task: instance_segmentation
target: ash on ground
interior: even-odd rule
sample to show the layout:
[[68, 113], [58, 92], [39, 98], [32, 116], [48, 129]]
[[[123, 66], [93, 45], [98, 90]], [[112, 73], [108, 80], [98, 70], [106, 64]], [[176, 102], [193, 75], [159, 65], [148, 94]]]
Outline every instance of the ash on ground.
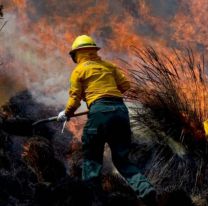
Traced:
[[[49, 123], [41, 125], [36, 128], [32, 128], [32, 123], [40, 119], [56, 115], [61, 108], [50, 107], [36, 102], [28, 91], [24, 91], [11, 98], [7, 104], [1, 107], [0, 130], [0, 193], [0, 205], [4, 206], [15, 205], [21, 206], [44, 205], [60, 206], [85, 205], [103, 205], [107, 206], [114, 205], [128, 205], [132, 206], [141, 205], [138, 201], [132, 189], [128, 186], [126, 182], [113, 168], [111, 163], [104, 167], [103, 175], [100, 180], [93, 180], [89, 182], [84, 182], [81, 180], [82, 162], [82, 147], [80, 142], [72, 138], [70, 132], [60, 133], [62, 125], [58, 123]], [[206, 189], [203, 184], [197, 183], [200, 181], [206, 182], [208, 178], [196, 176], [197, 168], [194, 159], [188, 155], [181, 156], [174, 153], [171, 147], [166, 144], [163, 145], [151, 139], [145, 140], [141, 137], [136, 137], [134, 141], [129, 157], [131, 161], [138, 165], [143, 173], [147, 175], [150, 180], [155, 186], [158, 192], [158, 199], [161, 205], [194, 205], [193, 200], [199, 206], [202, 202], [206, 202]]]

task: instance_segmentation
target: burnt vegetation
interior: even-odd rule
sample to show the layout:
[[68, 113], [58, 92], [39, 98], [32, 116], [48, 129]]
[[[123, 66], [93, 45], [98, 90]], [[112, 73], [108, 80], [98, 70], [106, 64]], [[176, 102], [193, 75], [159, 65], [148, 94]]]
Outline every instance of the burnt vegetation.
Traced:
[[0, 182], [1, 186], [0, 195], [0, 201], [1, 205], [49, 205], [53, 206], [74, 205], [78, 206], [81, 205], [112, 205], [116, 204], [125, 205], [137, 205], [139, 204], [134, 193], [119, 176], [108, 172], [99, 182], [95, 180], [83, 182], [81, 179], [81, 168], [82, 160], [81, 143], [71, 138], [71, 134], [66, 130], [64, 134], [60, 134], [62, 125], [55, 123], [51, 123], [39, 125], [34, 129], [31, 124], [39, 119], [54, 116], [61, 108], [50, 107], [36, 102], [28, 91], [24, 91], [11, 98], [7, 104], [1, 106], [0, 115], [0, 136], [1, 140], [0, 145]]

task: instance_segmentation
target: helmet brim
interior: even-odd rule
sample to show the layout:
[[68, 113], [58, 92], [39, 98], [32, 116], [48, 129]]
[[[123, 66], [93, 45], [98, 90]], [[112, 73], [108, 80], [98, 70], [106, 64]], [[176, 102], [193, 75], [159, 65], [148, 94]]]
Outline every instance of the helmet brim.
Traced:
[[85, 46], [79, 47], [70, 51], [69, 54], [72, 56], [76, 51], [80, 50], [89, 49], [94, 49], [99, 50], [102, 48], [95, 46], [91, 45], [93, 46], [86, 45], [88, 46]]

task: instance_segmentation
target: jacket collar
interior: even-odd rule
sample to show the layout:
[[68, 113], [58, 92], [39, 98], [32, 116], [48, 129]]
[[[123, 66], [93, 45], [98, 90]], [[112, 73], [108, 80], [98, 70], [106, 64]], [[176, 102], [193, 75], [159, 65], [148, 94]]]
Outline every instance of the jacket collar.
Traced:
[[78, 64], [88, 61], [97, 61], [101, 60], [101, 56], [100, 58], [97, 54], [97, 51], [95, 50], [81, 50], [76, 54], [77, 62]]

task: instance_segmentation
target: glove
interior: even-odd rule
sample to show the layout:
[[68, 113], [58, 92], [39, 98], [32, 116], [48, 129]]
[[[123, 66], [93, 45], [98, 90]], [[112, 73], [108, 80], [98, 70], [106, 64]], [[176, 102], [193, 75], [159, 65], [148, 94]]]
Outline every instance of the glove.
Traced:
[[58, 121], [62, 122], [67, 121], [67, 117], [65, 113], [65, 109], [64, 111], [62, 111], [58, 114], [57, 121]]

